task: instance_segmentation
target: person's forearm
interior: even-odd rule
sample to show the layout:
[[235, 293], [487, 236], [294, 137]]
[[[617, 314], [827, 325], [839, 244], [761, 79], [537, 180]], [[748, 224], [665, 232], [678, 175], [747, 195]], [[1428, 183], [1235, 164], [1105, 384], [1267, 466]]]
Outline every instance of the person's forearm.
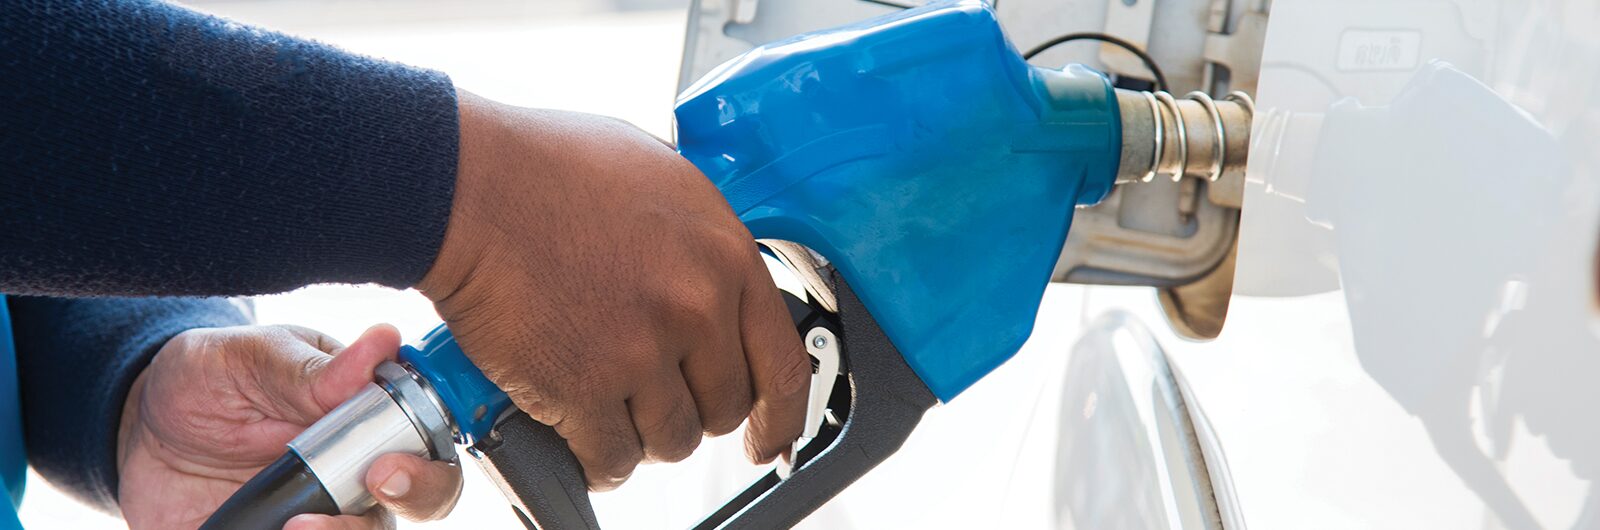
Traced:
[[405, 288], [422, 279], [438, 250], [450, 212], [458, 149], [455, 92], [445, 75], [351, 55], [326, 46], [254, 29], [149, 0], [21, 0], [0, 4], [0, 146], [0, 292], [64, 295], [222, 295], [276, 292], [318, 282], [373, 282]]
[[30, 465], [59, 488], [65, 489], [80, 499], [110, 513], [116, 513], [116, 441], [122, 406], [130, 385], [160, 347], [171, 337], [191, 328], [232, 326], [249, 323], [248, 317], [227, 299], [131, 298], [68, 299], [9, 297], [16, 351], [26, 440]]

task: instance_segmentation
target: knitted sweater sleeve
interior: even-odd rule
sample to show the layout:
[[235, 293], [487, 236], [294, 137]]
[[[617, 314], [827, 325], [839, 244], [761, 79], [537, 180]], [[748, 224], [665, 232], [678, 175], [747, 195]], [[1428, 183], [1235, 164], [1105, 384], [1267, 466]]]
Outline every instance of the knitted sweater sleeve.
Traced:
[[375, 283], [404, 288], [422, 279], [438, 251], [449, 215], [459, 146], [454, 88], [446, 75], [346, 53], [329, 46], [231, 22], [154, 0], [10, 0], [0, 3], [0, 292], [45, 295], [230, 295], [279, 292], [312, 283]]

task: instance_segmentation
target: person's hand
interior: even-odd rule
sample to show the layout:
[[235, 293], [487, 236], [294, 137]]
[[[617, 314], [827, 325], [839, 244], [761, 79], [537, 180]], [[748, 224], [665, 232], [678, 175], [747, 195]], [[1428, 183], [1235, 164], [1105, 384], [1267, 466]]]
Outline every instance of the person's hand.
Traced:
[[703, 436], [730, 433], [748, 416], [747, 454], [760, 464], [777, 457], [801, 431], [811, 368], [798, 335], [751, 236], [713, 185], [692, 165], [659, 140], [623, 122], [591, 115], [508, 107], [462, 92], [460, 99], [460, 159], [451, 215], [438, 258], [418, 288], [434, 302], [469, 357], [527, 413], [561, 433], [583, 466], [591, 489], [607, 490], [623, 482], [640, 461], [678, 461], [692, 453]]
[[[382, 324], [370, 329], [347, 348], [315, 331], [294, 327], [262, 326], [189, 330], [168, 341], [135, 381], [125, 404], [119, 435], [119, 505], [130, 528], [196, 528], [247, 480], [284, 453], [288, 441], [372, 381], [375, 366], [394, 357], [400, 344], [397, 330]], [[436, 519], [451, 511], [461, 490], [461, 478], [457, 464], [428, 461], [411, 455], [393, 454], [380, 457], [366, 474], [366, 485], [381, 505], [362, 516], [303, 515], [291, 520], [285, 528], [297, 530], [393, 528], [393, 512], [414, 520]]]

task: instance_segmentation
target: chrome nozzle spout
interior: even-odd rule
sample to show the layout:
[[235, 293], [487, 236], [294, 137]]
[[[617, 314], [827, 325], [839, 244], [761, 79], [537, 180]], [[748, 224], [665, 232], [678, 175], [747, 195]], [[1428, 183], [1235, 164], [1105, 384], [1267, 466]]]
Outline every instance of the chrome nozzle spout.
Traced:
[[1187, 176], [1206, 180], [1224, 186], [1233, 181], [1242, 182], [1248, 155], [1254, 106], [1250, 96], [1237, 91], [1218, 101], [1203, 92], [1192, 92], [1180, 98], [1164, 92], [1146, 92], [1117, 89], [1116, 93], [1123, 134], [1117, 184], [1148, 182], [1162, 177], [1177, 181]]

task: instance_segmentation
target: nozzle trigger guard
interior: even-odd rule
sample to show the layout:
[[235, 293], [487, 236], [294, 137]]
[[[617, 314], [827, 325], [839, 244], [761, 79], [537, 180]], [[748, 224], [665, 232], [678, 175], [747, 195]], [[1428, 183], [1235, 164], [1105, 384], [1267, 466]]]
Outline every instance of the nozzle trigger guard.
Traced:
[[[786, 477], [776, 469], [763, 476], [693, 527], [699, 529], [728, 528], [784, 528], [793, 526], [898, 450], [924, 415], [938, 400], [912, 370], [838, 272], [828, 267], [825, 274], [834, 286], [839, 310], [835, 316], [818, 307], [795, 303], [798, 299], [785, 295], [798, 328], [806, 333], [808, 353], [815, 347], [810, 341], [817, 335], [806, 331], [822, 328], [835, 336], [841, 377], [834, 378], [822, 401], [838, 423], [826, 421], [827, 415], [817, 410], [820, 421], [811, 423], [813, 409], [808, 408], [807, 433], [815, 425], [815, 436], [795, 453]], [[817, 402], [819, 377], [813, 380], [813, 405]], [[824, 360], [820, 358], [817, 372], [820, 377]], [[800, 314], [799, 307], [806, 307], [808, 314]]]

